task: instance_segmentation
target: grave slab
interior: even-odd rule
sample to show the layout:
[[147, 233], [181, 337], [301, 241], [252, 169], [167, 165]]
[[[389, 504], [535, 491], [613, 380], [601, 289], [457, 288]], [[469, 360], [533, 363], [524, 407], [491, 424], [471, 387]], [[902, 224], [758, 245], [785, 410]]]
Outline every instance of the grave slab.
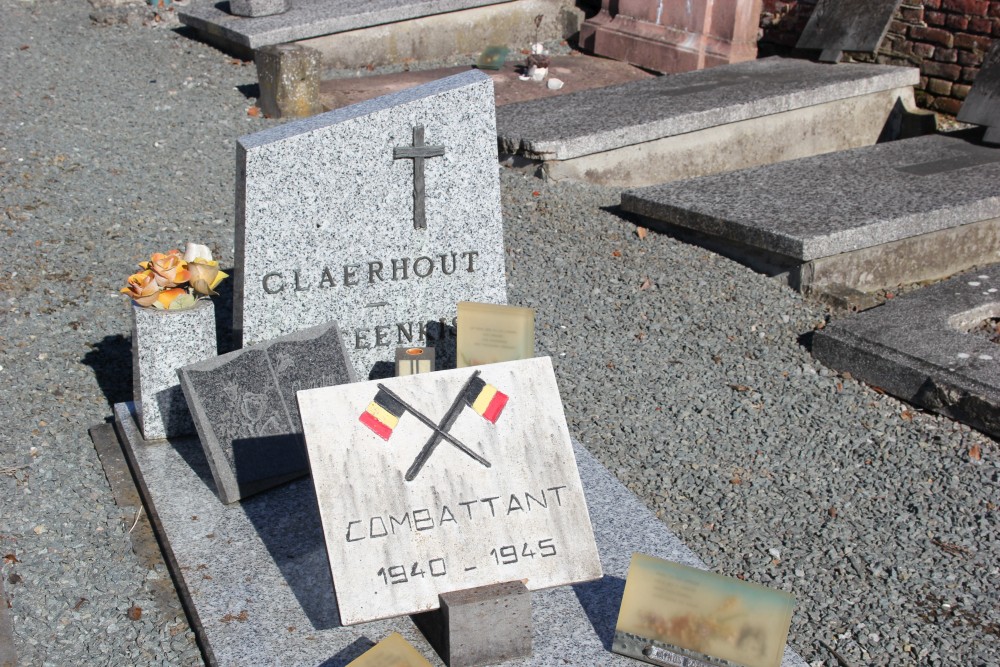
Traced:
[[794, 59], [769, 58], [508, 105], [496, 110], [501, 154], [516, 160], [530, 160], [542, 165], [551, 178], [568, 177], [619, 185], [640, 185], [696, 176], [868, 144], [896, 131], [890, 124], [913, 107], [912, 86], [920, 81], [918, 69], [866, 64], [825, 65]]
[[[164, 543], [167, 560], [178, 581], [182, 598], [210, 665], [272, 664], [343, 667], [392, 631], [398, 631], [435, 665], [443, 664], [409, 618], [388, 619], [356, 626], [342, 626], [337, 612], [312, 480], [298, 480], [228, 507], [215, 498], [210, 471], [196, 439], [144, 442], [135, 424], [131, 404], [115, 405], [115, 416], [151, 518]], [[631, 554], [638, 551], [701, 568], [702, 562], [579, 443], [574, 442], [574, 451], [589, 506], [605, 577], [593, 582], [532, 593], [533, 657], [508, 663], [513, 666], [566, 664], [626, 667], [635, 661], [609, 652]], [[806, 663], [787, 647], [783, 667], [805, 667]]]
[[[965, 423], [995, 438], [1000, 437], [1000, 347], [996, 325], [1000, 312], [1000, 264], [992, 264], [897, 298], [873, 309], [832, 323], [815, 334], [812, 353], [819, 361], [836, 370], [850, 372], [855, 378], [876, 386], [910, 403]], [[991, 330], [979, 329], [988, 319], [992, 321]]]
[[[909, 282], [944, 277], [993, 257], [998, 250], [995, 219], [1000, 218], [1000, 149], [980, 145], [972, 134], [919, 137], [766, 166], [639, 189], [622, 194], [622, 209], [643, 217], [650, 224], [662, 230], [687, 229], [733, 247], [768, 256], [771, 264], [793, 272], [792, 285], [803, 290], [845, 280], [853, 273], [855, 282], [845, 286], [867, 292], [894, 284], [874, 284], [898, 279]], [[900, 263], [900, 275], [879, 269], [867, 276], [863, 263], [848, 271], [827, 268], [835, 259], [851, 262], [857, 252], [870, 252], [893, 243], [902, 244], [899, 256], [872, 254], [875, 263]], [[949, 251], [945, 230], [969, 241]], [[912, 254], [918, 240], [928, 238], [936, 241], [918, 246], [927, 266]], [[824, 270], [841, 277], [827, 281]]]
[[245, 346], [330, 320], [339, 321], [358, 377], [367, 380], [374, 371], [390, 376], [396, 346], [430, 343], [444, 353], [442, 340], [452, 335], [458, 300], [507, 303], [492, 80], [480, 71], [468, 72], [240, 138], [237, 145], [236, 256], [234, 322]]
[[519, 580], [531, 591], [596, 579], [602, 576], [591, 524], [550, 359], [543, 357], [298, 392], [299, 407], [342, 621], [349, 624], [438, 609], [442, 594]]
[[185, 397], [223, 502], [227, 504], [308, 473], [309, 469], [295, 395], [297, 390], [351, 383], [356, 379], [337, 323], [317, 326], [181, 368], [178, 372]]
[[812, 12], [795, 48], [820, 50], [831, 56], [834, 61], [839, 60], [839, 53], [845, 51], [873, 53], [877, 51], [902, 0], [819, 0]]
[[404, 21], [420, 17], [506, 2], [511, 0], [371, 0], [361, 3], [350, 0], [294, 0], [288, 10], [280, 14], [255, 17], [238, 16], [229, 13], [229, 2], [197, 2], [177, 13], [181, 23], [203, 32], [223, 39], [236, 45], [251, 49], [383, 24]]
[[975, 78], [974, 83], [956, 118], [960, 121], [988, 127], [985, 139], [992, 144], [1000, 144], [1000, 87], [1000, 39], [994, 41]]

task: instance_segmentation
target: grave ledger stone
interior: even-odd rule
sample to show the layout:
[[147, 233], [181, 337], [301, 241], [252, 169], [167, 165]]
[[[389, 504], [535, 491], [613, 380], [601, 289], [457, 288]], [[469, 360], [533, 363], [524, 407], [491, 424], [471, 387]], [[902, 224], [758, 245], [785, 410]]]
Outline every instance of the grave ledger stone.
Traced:
[[493, 86], [487, 75], [472, 71], [240, 138], [238, 149], [235, 323], [245, 346], [331, 319], [339, 321], [358, 377], [369, 378], [376, 363], [386, 362], [391, 370], [396, 346], [433, 344], [447, 337], [452, 350], [456, 302], [464, 300], [506, 303]]
[[523, 579], [529, 591], [599, 578], [602, 573], [587, 507], [551, 363], [547, 357], [298, 392], [298, 399], [341, 620], [345, 625], [437, 609], [440, 594]]
[[353, 382], [355, 378], [337, 325], [332, 322], [178, 369], [178, 374], [221, 500], [228, 504], [308, 473], [308, 463], [295, 396], [298, 390]]

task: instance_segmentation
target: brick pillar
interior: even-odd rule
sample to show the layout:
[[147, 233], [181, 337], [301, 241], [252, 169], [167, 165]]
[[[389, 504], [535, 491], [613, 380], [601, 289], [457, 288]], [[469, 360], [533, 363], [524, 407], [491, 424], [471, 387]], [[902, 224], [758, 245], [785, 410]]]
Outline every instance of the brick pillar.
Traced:
[[594, 53], [665, 73], [677, 73], [754, 59], [757, 52], [757, 36], [762, 0], [602, 0], [602, 8], [598, 14], [584, 22], [580, 32], [580, 45]]

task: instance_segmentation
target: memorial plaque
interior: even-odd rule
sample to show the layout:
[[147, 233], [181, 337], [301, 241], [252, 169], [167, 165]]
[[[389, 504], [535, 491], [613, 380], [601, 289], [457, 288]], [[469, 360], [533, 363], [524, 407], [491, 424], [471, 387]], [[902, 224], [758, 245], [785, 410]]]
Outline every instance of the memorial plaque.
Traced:
[[819, 0], [812, 12], [810, 18], [797, 43], [797, 48], [822, 50], [832, 55], [844, 51], [876, 53], [902, 0]]
[[456, 364], [458, 368], [531, 358], [534, 354], [534, 310], [529, 308], [470, 302], [460, 302], [458, 306], [458, 326]]
[[747, 667], [777, 667], [781, 665], [795, 598], [786, 593], [636, 552], [632, 557], [612, 647], [615, 652], [654, 664], [684, 667], [700, 665], [741, 665]]
[[377, 363], [384, 363], [391, 376], [396, 346], [431, 346], [454, 350], [455, 303], [466, 300], [506, 303], [493, 84], [489, 77], [478, 71], [468, 72], [244, 137], [238, 141], [235, 325], [245, 346], [334, 318], [340, 325], [358, 378], [370, 378]]
[[956, 118], [960, 121], [988, 127], [985, 139], [989, 143], [1000, 144], [1000, 74], [1000, 40], [995, 40], [985, 57], [975, 78], [971, 89]]
[[425, 658], [408, 642], [399, 633], [393, 632], [361, 656], [349, 663], [347, 667], [432, 667], [431, 663]]
[[597, 579], [603, 574], [551, 362], [547, 357], [303, 391], [297, 395], [341, 620], [345, 625], [437, 609], [440, 594], [520, 579], [532, 590]]
[[178, 369], [178, 375], [221, 500], [227, 504], [308, 473], [308, 464], [295, 397], [297, 390], [353, 382], [355, 378], [337, 325], [332, 322]]

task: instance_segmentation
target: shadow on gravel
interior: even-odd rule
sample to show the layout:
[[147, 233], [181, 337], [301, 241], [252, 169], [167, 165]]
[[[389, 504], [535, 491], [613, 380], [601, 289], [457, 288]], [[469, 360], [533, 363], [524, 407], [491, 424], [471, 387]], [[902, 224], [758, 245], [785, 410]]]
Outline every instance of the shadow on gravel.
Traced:
[[82, 363], [92, 368], [99, 386], [111, 407], [115, 404], [132, 400], [133, 387], [132, 378], [131, 343], [129, 339], [119, 334], [107, 336], [101, 341], [91, 345], [91, 350], [83, 356]]
[[619, 607], [623, 596], [625, 585], [625, 580], [619, 577], [605, 576], [598, 580], [574, 585], [572, 587], [583, 609], [606, 650], [611, 651]]
[[260, 91], [259, 84], [254, 83], [252, 84], [244, 84], [236, 86], [237, 90], [248, 99], [260, 99]]
[[812, 353], [814, 337], [815, 337], [815, 331], [811, 330], [800, 335], [797, 340], [798, 344], [804, 348], [807, 352]]

